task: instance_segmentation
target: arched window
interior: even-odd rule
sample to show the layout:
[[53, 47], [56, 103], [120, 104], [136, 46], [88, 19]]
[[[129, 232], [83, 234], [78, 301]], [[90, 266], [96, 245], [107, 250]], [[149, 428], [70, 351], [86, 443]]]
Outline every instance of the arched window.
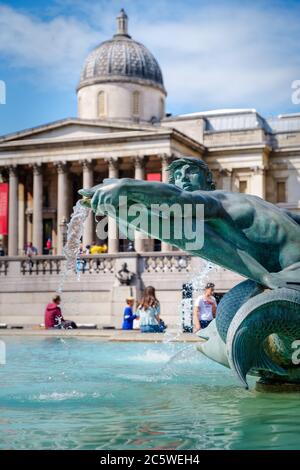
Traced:
[[139, 117], [140, 113], [140, 92], [138, 91], [134, 91], [133, 94], [133, 116], [135, 117]]
[[165, 115], [165, 107], [164, 100], [162, 97], [160, 100], [160, 113], [161, 119], [163, 119]]
[[104, 117], [105, 115], [105, 95], [104, 91], [100, 91], [98, 94], [98, 117]]

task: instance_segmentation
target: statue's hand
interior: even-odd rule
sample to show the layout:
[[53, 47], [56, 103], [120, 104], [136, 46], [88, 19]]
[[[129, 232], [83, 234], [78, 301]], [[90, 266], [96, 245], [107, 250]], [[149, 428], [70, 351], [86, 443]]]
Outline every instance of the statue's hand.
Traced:
[[96, 186], [90, 189], [83, 189], [79, 191], [79, 194], [83, 196], [82, 203], [84, 205], [88, 205], [92, 209], [95, 214], [105, 214], [109, 213], [111, 208], [116, 209], [119, 205], [119, 199], [121, 195], [125, 195], [128, 179], [112, 179], [104, 179], [103, 183]]
[[91, 201], [94, 195], [97, 191], [102, 185], [102, 183], [91, 188], [84, 188], [79, 190], [78, 193], [78, 194], [82, 196], [82, 198], [80, 201], [81, 204], [87, 207], [91, 208]]

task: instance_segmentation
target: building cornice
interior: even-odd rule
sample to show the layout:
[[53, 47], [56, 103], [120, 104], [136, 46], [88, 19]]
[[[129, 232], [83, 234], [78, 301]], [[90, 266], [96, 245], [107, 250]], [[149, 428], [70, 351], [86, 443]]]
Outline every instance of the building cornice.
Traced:
[[23, 138], [27, 136], [34, 135], [38, 134], [44, 131], [49, 131], [54, 130], [65, 127], [69, 125], [77, 125], [104, 128], [112, 128], [123, 130], [146, 130], [150, 132], [151, 130], [156, 131], [157, 127], [149, 124], [148, 126], [145, 124], [142, 125], [134, 123], [129, 123], [121, 121], [111, 120], [89, 119], [73, 118], [71, 117], [34, 127], [1, 136], [0, 139], [0, 143], [17, 139]]
[[205, 146], [204, 146], [186, 135], [174, 129], [160, 128], [155, 128], [152, 130], [144, 130], [128, 132], [118, 132], [110, 133], [94, 136], [78, 136], [70, 138], [64, 136], [60, 138], [50, 138], [6, 141], [0, 142], [0, 155], [2, 150], [17, 150], [50, 147], [56, 148], [61, 146], [65, 147], [70, 146], [84, 146], [97, 143], [125, 143], [130, 141], [149, 140], [157, 140], [163, 138], [172, 138], [189, 146], [195, 150], [201, 153], [205, 151]]
[[271, 146], [267, 144], [261, 143], [254, 143], [256, 144], [250, 143], [252, 144], [246, 144], [230, 145], [226, 146], [224, 145], [209, 147], [207, 147], [207, 156], [217, 153], [229, 154], [236, 153], [240, 153], [241, 151], [245, 153], [252, 153], [256, 151], [264, 152], [267, 153], [271, 153], [273, 150]]
[[124, 83], [135, 84], [142, 86], [147, 86], [153, 88], [162, 92], [167, 97], [167, 92], [163, 85], [158, 84], [158, 83], [148, 79], [144, 79], [132, 76], [131, 78], [126, 76], [122, 77], [118, 75], [119, 76], [112, 76], [96, 77], [91, 79], [87, 79], [79, 83], [76, 89], [76, 92], [83, 88], [95, 85], [106, 85], [112, 83], [120, 83], [122, 86]]
[[299, 156], [300, 150], [300, 145], [296, 145], [294, 146], [276, 147], [275, 146], [272, 150], [272, 153], [276, 155], [277, 154], [287, 153], [290, 154], [295, 154], [298, 156]]

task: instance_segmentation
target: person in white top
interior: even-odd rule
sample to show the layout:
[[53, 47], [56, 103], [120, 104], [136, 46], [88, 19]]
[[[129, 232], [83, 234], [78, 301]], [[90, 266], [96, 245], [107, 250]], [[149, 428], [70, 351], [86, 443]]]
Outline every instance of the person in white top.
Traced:
[[217, 308], [216, 298], [213, 295], [214, 291], [214, 287], [215, 287], [213, 283], [208, 283], [205, 288], [203, 294], [198, 297], [195, 301], [194, 320], [196, 331], [206, 328], [215, 317]]
[[142, 298], [137, 310], [136, 314], [140, 319], [140, 328], [141, 332], [146, 333], [162, 333], [166, 330], [166, 325], [160, 317], [160, 305], [158, 300], [156, 297], [155, 288], [151, 286], [147, 286], [145, 290]]

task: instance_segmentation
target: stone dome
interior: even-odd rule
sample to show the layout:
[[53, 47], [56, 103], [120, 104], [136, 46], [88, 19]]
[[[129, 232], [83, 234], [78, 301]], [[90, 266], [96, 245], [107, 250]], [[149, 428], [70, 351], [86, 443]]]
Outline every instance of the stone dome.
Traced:
[[102, 43], [93, 50], [86, 59], [81, 75], [78, 90], [86, 86], [102, 83], [116, 82], [139, 83], [137, 84], [152, 86], [159, 89], [166, 95], [166, 92], [164, 87], [162, 73], [159, 65], [155, 58], [145, 46], [133, 40], [128, 33], [128, 17], [122, 9], [117, 19], [117, 32], [112, 39]]

